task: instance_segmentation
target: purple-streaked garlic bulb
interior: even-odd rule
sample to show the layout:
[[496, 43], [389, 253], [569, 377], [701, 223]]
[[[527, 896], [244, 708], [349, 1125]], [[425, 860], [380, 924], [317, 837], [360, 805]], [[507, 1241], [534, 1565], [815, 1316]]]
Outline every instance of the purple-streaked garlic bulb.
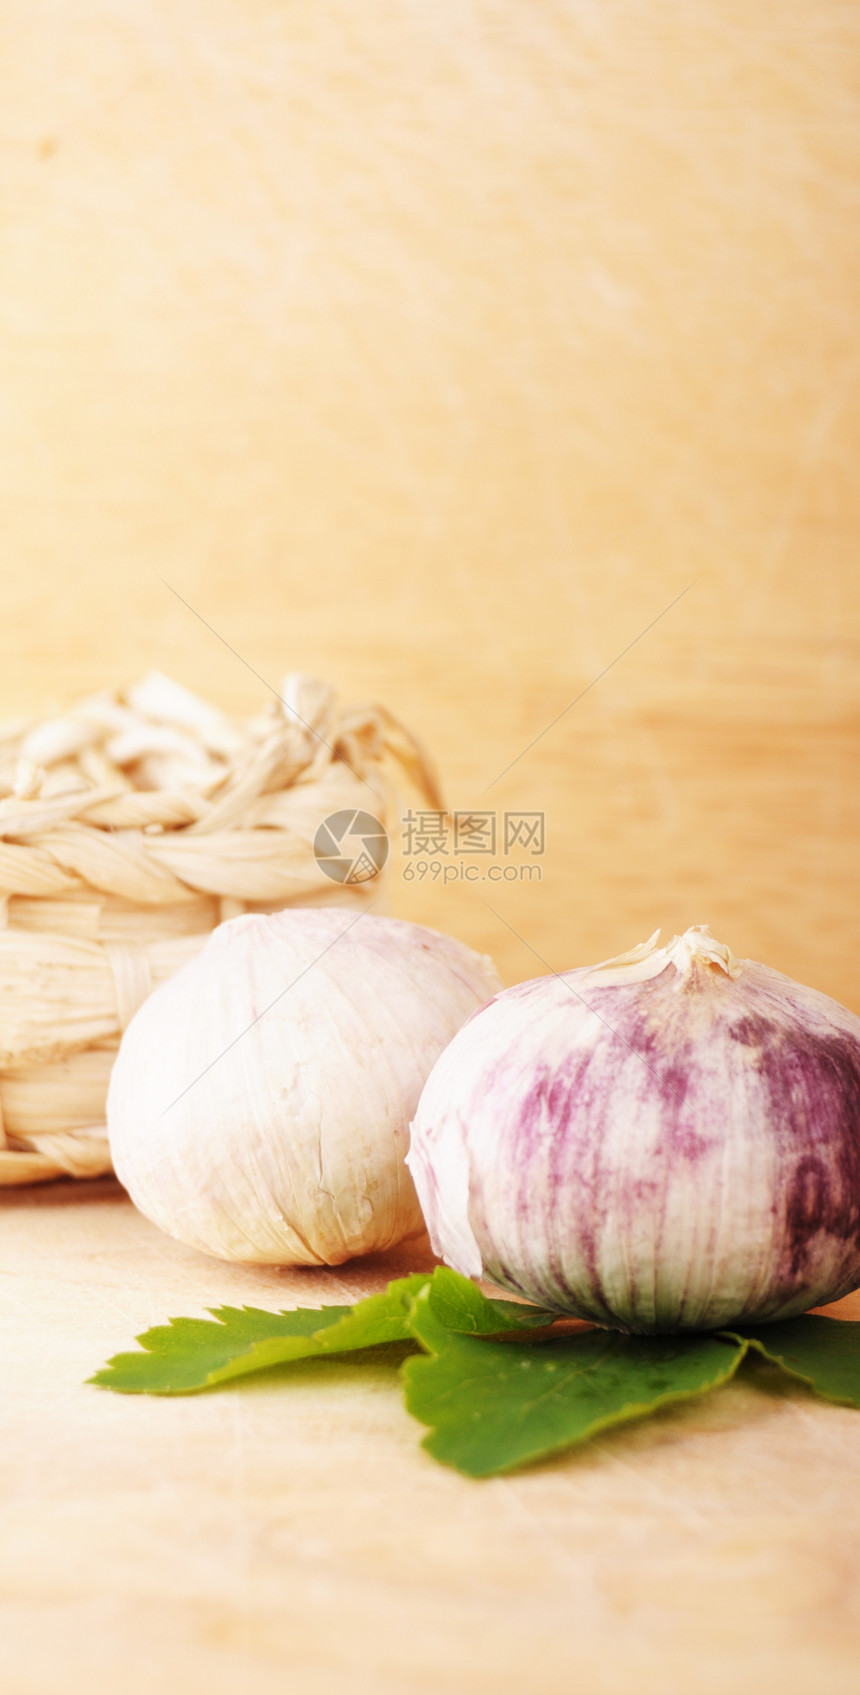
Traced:
[[380, 1250], [423, 1231], [421, 1212], [405, 1160], [409, 1123], [431, 1066], [466, 1017], [502, 985], [492, 962], [447, 935], [397, 919], [322, 908], [237, 917], [218, 926], [198, 955], [148, 997], [127, 1027], [112, 1073], [108, 1099], [108, 1129], [115, 1170], [139, 1209], [166, 1232], [208, 1253], [224, 1258], [271, 1264], [338, 1264], [355, 1255]]
[[472, 1015], [435, 1064], [419, 1101], [408, 1160], [436, 1252], [461, 1273], [490, 1280], [548, 1308], [632, 1332], [666, 1331], [781, 1319], [838, 1298], [860, 1285], [860, 1018], [826, 996], [752, 960], [738, 960], [701, 925], [659, 948], [656, 935], [615, 960], [526, 982], [503, 992]]

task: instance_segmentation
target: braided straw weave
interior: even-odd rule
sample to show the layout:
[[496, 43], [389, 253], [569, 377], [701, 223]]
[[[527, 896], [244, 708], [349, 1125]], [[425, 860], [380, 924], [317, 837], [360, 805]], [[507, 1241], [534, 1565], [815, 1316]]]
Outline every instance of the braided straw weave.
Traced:
[[313, 856], [314, 833], [326, 815], [348, 807], [369, 811], [385, 823], [392, 799], [387, 756], [394, 758], [431, 806], [442, 807], [434, 776], [421, 747], [382, 706], [341, 711], [330, 688], [315, 679], [293, 674], [260, 717], [240, 722], [155, 672], [134, 687], [90, 697], [62, 716], [45, 721], [0, 726], [0, 1185], [33, 1183], [61, 1176], [88, 1178], [111, 1169], [104, 1117], [108, 1077], [122, 1031], [150, 990], [197, 952], [216, 923], [246, 911], [273, 911], [289, 904], [363, 904], [379, 890], [377, 879], [347, 887], [324, 877]]

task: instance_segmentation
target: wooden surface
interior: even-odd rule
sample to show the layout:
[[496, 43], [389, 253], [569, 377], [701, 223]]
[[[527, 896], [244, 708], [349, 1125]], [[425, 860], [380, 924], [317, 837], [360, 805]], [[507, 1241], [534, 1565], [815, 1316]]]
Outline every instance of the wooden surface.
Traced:
[[[813, 1688], [855, 1695], [860, 1646], [856, 1582], [860, 1549], [860, 1414], [738, 1382], [691, 1409], [594, 1441], [587, 1450], [511, 1477], [472, 1483], [439, 1466], [420, 1450], [421, 1428], [402, 1409], [395, 1364], [305, 1363], [214, 1394], [173, 1400], [115, 1396], [82, 1384], [95, 1367], [154, 1322], [222, 1303], [278, 1306], [347, 1301], [429, 1261], [420, 1251], [327, 1272], [232, 1269], [176, 1245], [137, 1215], [112, 1180], [1, 1199], [4, 1367], [0, 1597], [4, 1695], [56, 1690], [147, 1695], [155, 1686], [198, 1695], [299, 1690], [304, 1695], [436, 1695], [440, 1690], [521, 1695], [521, 1691], [721, 1695], [726, 1688], [765, 1695], [804, 1695]], [[840, 1307], [860, 1319], [860, 1295]]]
[[[288, 667], [320, 671], [351, 698], [380, 697], [422, 734], [438, 758], [452, 806], [543, 809], [548, 835], [541, 882], [420, 887], [395, 868], [392, 906], [493, 952], [508, 981], [608, 956], [651, 933], [704, 921], [740, 954], [761, 958], [858, 1009], [860, 602], [857, 544], [859, 14], [839, 1], [576, 4], [269, 4], [267, 0], [13, 0], [2, 9], [4, 236], [0, 265], [4, 550], [0, 596], [0, 713], [32, 712], [157, 666], [237, 710], [254, 710]], [[471, 1485], [425, 1458], [389, 1367], [305, 1366], [291, 1392], [275, 1380], [178, 1403], [111, 1398], [81, 1380], [149, 1323], [214, 1304], [340, 1300], [380, 1284], [395, 1266], [350, 1266], [333, 1275], [243, 1272], [194, 1256], [157, 1234], [111, 1184], [0, 1197], [3, 1393], [0, 1619], [4, 1691], [130, 1691], [463, 1692], [854, 1692], [860, 1673], [858, 1415], [739, 1383], [707, 1403], [511, 1479]]]

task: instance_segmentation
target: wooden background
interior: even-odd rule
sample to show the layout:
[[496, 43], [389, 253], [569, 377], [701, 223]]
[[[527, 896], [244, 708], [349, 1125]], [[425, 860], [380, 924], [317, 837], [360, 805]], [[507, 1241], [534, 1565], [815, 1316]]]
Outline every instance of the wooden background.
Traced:
[[[594, 960], [690, 922], [860, 1009], [856, 915], [860, 893], [860, 574], [857, 569], [860, 13], [842, 0], [669, 0], [665, 2], [336, 0], [7, 0], [0, 17], [2, 100], [0, 712], [35, 711], [156, 666], [238, 710], [254, 710], [288, 667], [319, 671], [351, 698], [380, 697], [422, 735], [437, 757], [452, 806], [543, 809], [548, 839], [540, 883], [430, 888], [393, 879], [393, 907], [493, 952], [507, 981]], [[628, 1691], [856, 1689], [859, 1667], [860, 1435], [856, 1415], [738, 1385], [702, 1409], [595, 1444], [590, 1453], [507, 1480], [471, 1486], [424, 1458], [385, 1364], [355, 1382], [346, 1367], [305, 1368], [293, 1394], [273, 1382], [178, 1404], [111, 1399], [80, 1380], [148, 1323], [220, 1302], [344, 1299], [384, 1280], [385, 1265], [326, 1275], [240, 1272], [197, 1257], [158, 1236], [110, 1184], [2, 1197], [3, 1344], [0, 1640], [13, 1695], [57, 1689], [326, 1692]]]

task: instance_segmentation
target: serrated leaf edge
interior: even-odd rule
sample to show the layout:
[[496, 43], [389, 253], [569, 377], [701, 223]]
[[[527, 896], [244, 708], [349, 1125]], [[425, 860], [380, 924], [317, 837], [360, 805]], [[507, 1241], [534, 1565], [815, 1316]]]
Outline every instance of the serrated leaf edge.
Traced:
[[[752, 1343], [751, 1339], [727, 1332], [712, 1332], [713, 1339], [733, 1343], [735, 1350], [727, 1370], [712, 1382], [699, 1388], [674, 1391], [670, 1390], [656, 1400], [626, 1403], [624, 1407], [595, 1420], [582, 1435], [543, 1445], [530, 1455], [519, 1455], [508, 1465], [497, 1465], [482, 1471], [467, 1468], [434, 1449], [434, 1439], [440, 1434], [439, 1427], [431, 1427], [421, 1441], [421, 1446], [437, 1461], [476, 1481], [522, 1469], [570, 1448], [583, 1446], [608, 1429], [649, 1417], [669, 1405], [702, 1397], [722, 1387], [735, 1376]], [[405, 1361], [401, 1369], [406, 1411], [422, 1425], [426, 1421], [409, 1406], [409, 1381], [423, 1363], [420, 1356]], [[418, 1334], [416, 1338], [426, 1359], [439, 1358], [440, 1352]], [[501, 1339], [470, 1332], [450, 1332], [460, 1340], [488, 1341]], [[414, 1298], [413, 1307], [420, 1301], [430, 1301], [429, 1284]], [[443, 1329], [443, 1321], [435, 1315]]]

